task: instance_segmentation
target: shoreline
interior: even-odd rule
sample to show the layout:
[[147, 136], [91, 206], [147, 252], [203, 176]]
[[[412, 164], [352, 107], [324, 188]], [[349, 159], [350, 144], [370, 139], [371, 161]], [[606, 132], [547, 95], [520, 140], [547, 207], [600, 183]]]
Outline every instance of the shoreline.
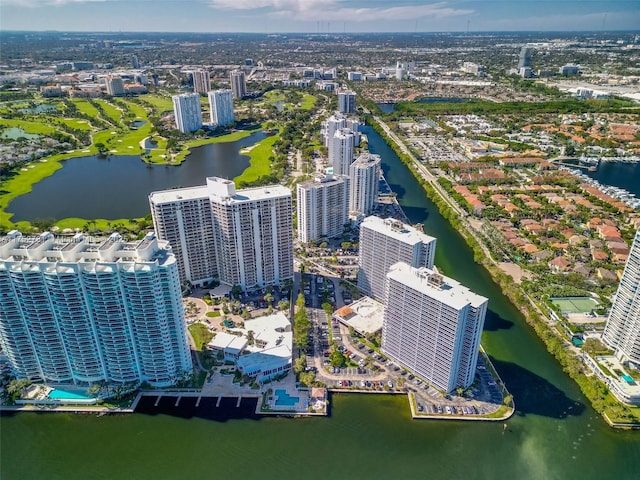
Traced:
[[[146, 391], [138, 393], [129, 407], [97, 406], [51, 405], [0, 406], [0, 414], [25, 413], [60, 413], [91, 414], [97, 416], [127, 414], [135, 414], [137, 406], [142, 397], [155, 397], [157, 405], [162, 397], [176, 398], [175, 409], [183, 397], [193, 397], [198, 399], [196, 407], [201, 399], [237, 399], [237, 407], [243, 399], [256, 399], [257, 403], [254, 413], [258, 415], [290, 417], [329, 417], [328, 408], [323, 412], [317, 412], [286, 410], [263, 410], [262, 407], [266, 393], [230, 395], [195, 392], [152, 392]], [[355, 389], [351, 390], [334, 388], [327, 388], [327, 393], [343, 395], [383, 395], [406, 396], [409, 404], [409, 409], [412, 419], [417, 420], [492, 422], [506, 421], [515, 414], [515, 401], [510, 408], [501, 404], [496, 411], [491, 414], [484, 415], [470, 414], [466, 415], [454, 414], [439, 414], [419, 413], [415, 407], [415, 391], [369, 391]], [[506, 412], [499, 416], [488, 416], [500, 411], [506, 407]]]
[[[570, 363], [574, 358], [578, 360], [577, 356], [566, 349], [566, 341], [555, 331], [551, 322], [525, 292], [519, 286], [517, 291], [523, 295], [524, 301], [520, 303], [509, 289], [505, 288], [504, 282], [509, 283], [510, 279], [502, 278], [507, 276], [499, 268], [489, 254], [489, 249], [478, 237], [471, 226], [466, 223], [464, 215], [454, 224], [452, 217], [458, 218], [457, 210], [450, 205], [451, 200], [444, 195], [417, 171], [418, 162], [412, 155], [404, 153], [405, 146], [401, 141], [399, 146], [397, 140], [390, 143], [390, 136], [386, 134], [383, 121], [372, 115], [370, 125], [376, 130], [420, 184], [426, 195], [434, 204], [440, 213], [464, 240], [467, 245], [474, 253], [474, 260], [486, 270], [495, 284], [499, 287], [503, 294], [523, 316], [524, 320], [534, 331], [538, 337], [545, 345], [549, 353], [553, 355], [563, 369], [578, 386], [592, 407], [605, 421], [611, 428], [618, 429], [640, 428], [640, 423], [618, 423], [610, 420], [605, 409], [598, 410], [594, 404], [594, 399], [590, 397], [585, 382], [590, 381], [595, 381], [604, 385], [601, 381], [585, 374], [581, 369], [572, 369]], [[553, 340], [562, 342], [563, 347], [559, 353], [553, 349], [551, 344]], [[410, 161], [405, 156], [411, 156]], [[624, 408], [626, 404], [619, 403]]]
[[[54, 174], [63, 167], [66, 160], [100, 154], [94, 144], [88, 147], [41, 158], [25, 165], [26, 171], [18, 170], [16, 174], [3, 181], [1, 185], [4, 193], [0, 194], [0, 225], [10, 229], [31, 225], [30, 221], [24, 220], [12, 222], [13, 213], [6, 211], [12, 201], [21, 196], [28, 194], [33, 191], [33, 186]], [[186, 161], [186, 157], [191, 153], [190, 149], [214, 143], [224, 143], [237, 141], [249, 136], [263, 128], [263, 124], [255, 128], [230, 133], [207, 139], [186, 141], [184, 145], [186, 149], [173, 156], [170, 163], [163, 163], [147, 161], [138, 153], [140, 161], [150, 166], [180, 166]], [[98, 222], [103, 224], [109, 223], [126, 223], [130, 219], [99, 219], [80, 219], [75, 223]], [[70, 220], [75, 220], [79, 217], [68, 217], [57, 220], [55, 225], [65, 229]], [[131, 152], [119, 152], [117, 153], [108, 153], [105, 157], [118, 156], [137, 156]], [[26, 168], [29, 164], [34, 168]], [[245, 171], [251, 168], [250, 164]]]

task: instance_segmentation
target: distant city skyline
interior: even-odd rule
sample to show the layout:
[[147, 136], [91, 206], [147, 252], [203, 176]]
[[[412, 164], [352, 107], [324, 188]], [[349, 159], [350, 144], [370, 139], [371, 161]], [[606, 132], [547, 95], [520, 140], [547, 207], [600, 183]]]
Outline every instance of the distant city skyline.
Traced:
[[242, 33], [246, 32], [265, 33], [305, 32], [314, 33], [389, 32], [502, 31], [594, 31], [637, 30], [640, 23], [640, 11], [637, 0], [485, 0], [426, 1], [422, 0], [182, 0], [3, 0], [0, 10], [0, 30], [50, 31], [179, 32]]

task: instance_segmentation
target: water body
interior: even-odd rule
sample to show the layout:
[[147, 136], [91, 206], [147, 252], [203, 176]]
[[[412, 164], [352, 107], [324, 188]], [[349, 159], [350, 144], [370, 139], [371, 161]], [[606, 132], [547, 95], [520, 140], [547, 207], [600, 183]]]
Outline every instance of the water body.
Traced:
[[640, 478], [640, 433], [612, 431], [591, 409], [575, 384], [566, 376], [516, 310], [507, 301], [482, 268], [473, 263], [472, 253], [424, 194], [415, 179], [375, 132], [365, 127], [372, 152], [382, 155], [385, 174], [411, 221], [424, 223], [426, 232], [438, 237], [436, 262], [447, 273], [490, 299], [483, 343], [516, 400], [517, 412], [504, 429], [503, 423], [411, 421], [405, 396], [332, 395], [331, 418], [293, 419], [269, 418], [234, 419], [233, 410], [227, 415], [198, 415], [188, 406], [183, 414], [171, 413], [171, 405], [142, 414], [107, 417], [35, 414], [4, 415], [0, 432], [0, 472], [3, 480], [38, 478], [71, 480], [87, 478], [87, 471], [93, 479], [132, 478], [190, 479], [209, 471], [215, 478], [280, 480], [304, 475], [305, 479], [349, 478], [358, 479], [491, 479], [500, 478], [557, 480], [574, 479], [588, 480]]
[[57, 106], [48, 104], [40, 104], [33, 108], [29, 108], [21, 109], [20, 112], [23, 113], [28, 114], [32, 114], [49, 113], [58, 110]]
[[9, 204], [7, 211], [13, 213], [12, 221], [33, 220], [37, 218], [50, 218], [61, 219], [70, 217], [116, 219], [142, 217], [149, 213], [148, 196], [150, 192], [170, 188], [203, 185], [207, 176], [218, 176], [231, 179], [241, 174], [249, 165], [249, 156], [238, 154], [241, 148], [252, 145], [265, 138], [264, 132], [257, 132], [236, 142], [215, 143], [194, 148], [183, 164], [179, 166], [148, 165], [141, 160], [139, 156], [79, 157], [62, 162], [63, 167], [50, 176], [35, 184], [31, 192], [16, 198]]
[[609, 162], [601, 161], [596, 172], [584, 172], [590, 177], [605, 185], [614, 186], [624, 189], [640, 197], [640, 162], [635, 163]]
[[40, 137], [41, 135], [28, 133], [22, 129], [17, 127], [11, 127], [2, 131], [0, 135], [1, 138], [15, 140], [22, 137], [28, 139], [35, 139]]
[[391, 103], [381, 103], [377, 104], [377, 105], [383, 113], [390, 113], [395, 111], [395, 104]]
[[[470, 100], [466, 98], [450, 97], [425, 97], [418, 100], [417, 99], [417, 103], [462, 103]], [[395, 103], [378, 103], [377, 105], [383, 113], [390, 113], [395, 111]]]

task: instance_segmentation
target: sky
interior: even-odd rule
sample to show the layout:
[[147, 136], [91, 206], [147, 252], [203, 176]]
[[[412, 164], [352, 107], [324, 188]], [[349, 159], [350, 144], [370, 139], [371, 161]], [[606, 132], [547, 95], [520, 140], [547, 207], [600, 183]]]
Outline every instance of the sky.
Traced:
[[640, 0], [429, 0], [74, 0], [0, 0], [0, 30], [35, 30], [131, 32], [249, 32], [268, 33], [291, 32], [331, 33], [354, 32], [402, 32], [497, 31], [585, 31], [640, 30]]

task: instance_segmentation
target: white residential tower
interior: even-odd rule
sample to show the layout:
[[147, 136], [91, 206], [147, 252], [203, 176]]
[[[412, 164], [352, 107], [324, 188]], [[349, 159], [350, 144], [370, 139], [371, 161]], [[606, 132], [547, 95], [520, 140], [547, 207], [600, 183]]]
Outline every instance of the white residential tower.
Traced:
[[306, 243], [323, 239], [336, 237], [342, 234], [348, 217], [349, 177], [324, 175], [297, 185], [297, 228], [298, 238], [301, 242]]
[[385, 279], [390, 267], [398, 262], [404, 262], [413, 267], [422, 267], [433, 268], [436, 245], [436, 239], [413, 227], [393, 219], [384, 219], [374, 216], [369, 216], [363, 221], [360, 226], [358, 267], [358, 287], [362, 292], [379, 300], [383, 300], [385, 293]]
[[176, 128], [183, 133], [190, 133], [202, 128], [202, 119], [200, 97], [198, 93], [195, 93], [177, 95], [172, 97], [176, 124]]
[[212, 124], [219, 126], [223, 126], [233, 124], [235, 120], [233, 106], [233, 100], [232, 91], [229, 89], [222, 89], [208, 92], [208, 94], [210, 109], [210, 119]]
[[0, 240], [0, 342], [17, 376], [51, 383], [146, 382], [156, 386], [170, 386], [192, 371], [191, 355], [187, 338], [177, 266], [169, 245], [158, 241], [153, 233], [134, 243], [125, 242], [117, 233], [99, 244], [81, 234], [62, 240], [47, 232], [37, 237], [24, 237], [16, 230]]
[[473, 384], [482, 330], [487, 308], [487, 299], [474, 293], [454, 280], [426, 268], [417, 269], [401, 262], [392, 266], [387, 276], [384, 301], [385, 305], [382, 338], [382, 351], [393, 360], [436, 387], [449, 393], [459, 387], [466, 388]]

